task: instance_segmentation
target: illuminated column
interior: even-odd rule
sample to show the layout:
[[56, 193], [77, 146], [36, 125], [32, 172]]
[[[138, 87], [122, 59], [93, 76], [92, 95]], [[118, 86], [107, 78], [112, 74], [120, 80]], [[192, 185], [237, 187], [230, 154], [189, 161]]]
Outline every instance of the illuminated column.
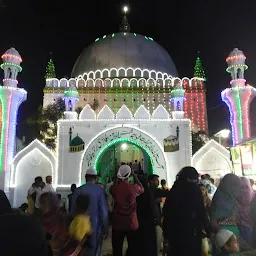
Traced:
[[16, 133], [16, 123], [17, 119], [18, 109], [21, 103], [26, 100], [27, 96], [27, 92], [21, 88], [17, 88], [18, 83], [17, 78], [18, 72], [21, 72], [22, 69], [20, 65], [22, 61], [21, 57], [17, 50], [13, 48], [11, 48], [2, 55], [3, 64], [2, 62], [1, 67], [4, 72], [3, 86], [0, 86], [0, 98], [1, 102], [0, 107], [0, 129], [1, 133], [0, 142], [0, 172], [7, 172], [14, 156], [15, 141]]
[[64, 100], [66, 108], [64, 114], [64, 118], [67, 119], [77, 119], [78, 115], [76, 111], [75, 110], [76, 103], [79, 101], [78, 93], [76, 87], [71, 85], [68, 90], [67, 89], [64, 93], [63, 101]]
[[184, 112], [183, 108], [185, 97], [185, 91], [182, 86], [183, 85], [179, 84], [171, 91], [171, 101], [173, 106], [172, 109], [172, 117], [175, 119], [184, 119]]
[[245, 64], [245, 60], [246, 58], [242, 51], [235, 48], [230, 54], [226, 60], [228, 66], [227, 70], [231, 75], [232, 79], [230, 83], [231, 87], [224, 90], [221, 94], [222, 100], [228, 105], [230, 113], [230, 119], [232, 134], [233, 145], [236, 145], [245, 140], [247, 140], [251, 137], [249, 112], [251, 100], [255, 97], [255, 88], [249, 85], [246, 85], [246, 81], [244, 78], [244, 71], [248, 68]]

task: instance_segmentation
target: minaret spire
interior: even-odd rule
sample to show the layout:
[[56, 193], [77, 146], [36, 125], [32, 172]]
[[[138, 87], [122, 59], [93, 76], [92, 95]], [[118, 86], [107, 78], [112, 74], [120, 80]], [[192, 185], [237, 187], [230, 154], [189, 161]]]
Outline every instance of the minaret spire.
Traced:
[[194, 77], [203, 78], [205, 81], [206, 79], [205, 74], [202, 64], [200, 57], [200, 53], [198, 50], [197, 55], [196, 63], [194, 69]]
[[55, 67], [55, 66], [52, 59], [52, 52], [49, 53], [50, 59], [47, 65], [46, 70], [45, 79], [56, 78]]
[[123, 9], [124, 14], [121, 25], [120, 26], [120, 32], [130, 32], [130, 26], [128, 20], [126, 16], [127, 10], [128, 12], [128, 7], [126, 6], [124, 6]]

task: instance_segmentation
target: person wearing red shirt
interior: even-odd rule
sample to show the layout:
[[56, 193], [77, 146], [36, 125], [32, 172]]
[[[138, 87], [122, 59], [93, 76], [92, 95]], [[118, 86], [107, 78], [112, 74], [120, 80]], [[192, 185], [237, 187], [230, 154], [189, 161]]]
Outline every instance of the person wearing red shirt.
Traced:
[[[113, 212], [112, 231], [112, 242], [113, 256], [122, 256], [123, 242], [125, 237], [127, 238], [128, 244], [127, 256], [135, 255], [136, 235], [136, 231], [138, 228], [138, 221], [136, 211], [136, 197], [143, 193], [144, 189], [142, 185], [137, 177], [128, 165], [121, 165], [119, 169], [117, 174], [117, 178], [114, 184], [110, 190], [114, 200]], [[132, 174], [134, 178], [134, 184], [129, 183], [128, 178]]]

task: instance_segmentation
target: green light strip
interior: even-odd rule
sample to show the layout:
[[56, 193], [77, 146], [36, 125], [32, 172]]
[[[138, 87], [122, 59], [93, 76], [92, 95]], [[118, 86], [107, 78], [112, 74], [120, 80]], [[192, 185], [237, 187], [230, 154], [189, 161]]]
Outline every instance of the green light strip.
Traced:
[[14, 67], [18, 68], [19, 72], [23, 71], [22, 70], [22, 67], [14, 63], [10, 63], [4, 62], [6, 63], [2, 63], [0, 67], [3, 69], [4, 69], [4, 66], [16, 66]]
[[243, 131], [242, 116], [241, 103], [240, 94], [240, 90], [238, 89], [236, 89], [236, 103], [238, 108], [237, 112], [239, 124], [239, 132], [241, 137], [241, 141], [243, 138]]
[[149, 157], [152, 168], [152, 174], [154, 174], [155, 173], [153, 161], [151, 154], [147, 149], [143, 147], [138, 143], [132, 140], [125, 138], [119, 138], [109, 143], [102, 148], [98, 154], [95, 160], [94, 168], [97, 170], [99, 165], [99, 160], [104, 152], [106, 150], [110, 147], [116, 144], [121, 143], [127, 142], [133, 145], [135, 145], [143, 151], [146, 152]]

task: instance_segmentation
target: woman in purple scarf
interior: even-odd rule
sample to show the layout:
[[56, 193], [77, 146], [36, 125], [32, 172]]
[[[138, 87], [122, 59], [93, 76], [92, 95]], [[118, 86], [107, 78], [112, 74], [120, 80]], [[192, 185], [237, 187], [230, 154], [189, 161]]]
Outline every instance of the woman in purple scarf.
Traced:
[[251, 209], [251, 202], [253, 198], [253, 192], [249, 179], [245, 178], [246, 177], [241, 177], [241, 190], [238, 199], [238, 223], [240, 234], [240, 239], [248, 243], [250, 243], [252, 239], [252, 220], [250, 211]]

